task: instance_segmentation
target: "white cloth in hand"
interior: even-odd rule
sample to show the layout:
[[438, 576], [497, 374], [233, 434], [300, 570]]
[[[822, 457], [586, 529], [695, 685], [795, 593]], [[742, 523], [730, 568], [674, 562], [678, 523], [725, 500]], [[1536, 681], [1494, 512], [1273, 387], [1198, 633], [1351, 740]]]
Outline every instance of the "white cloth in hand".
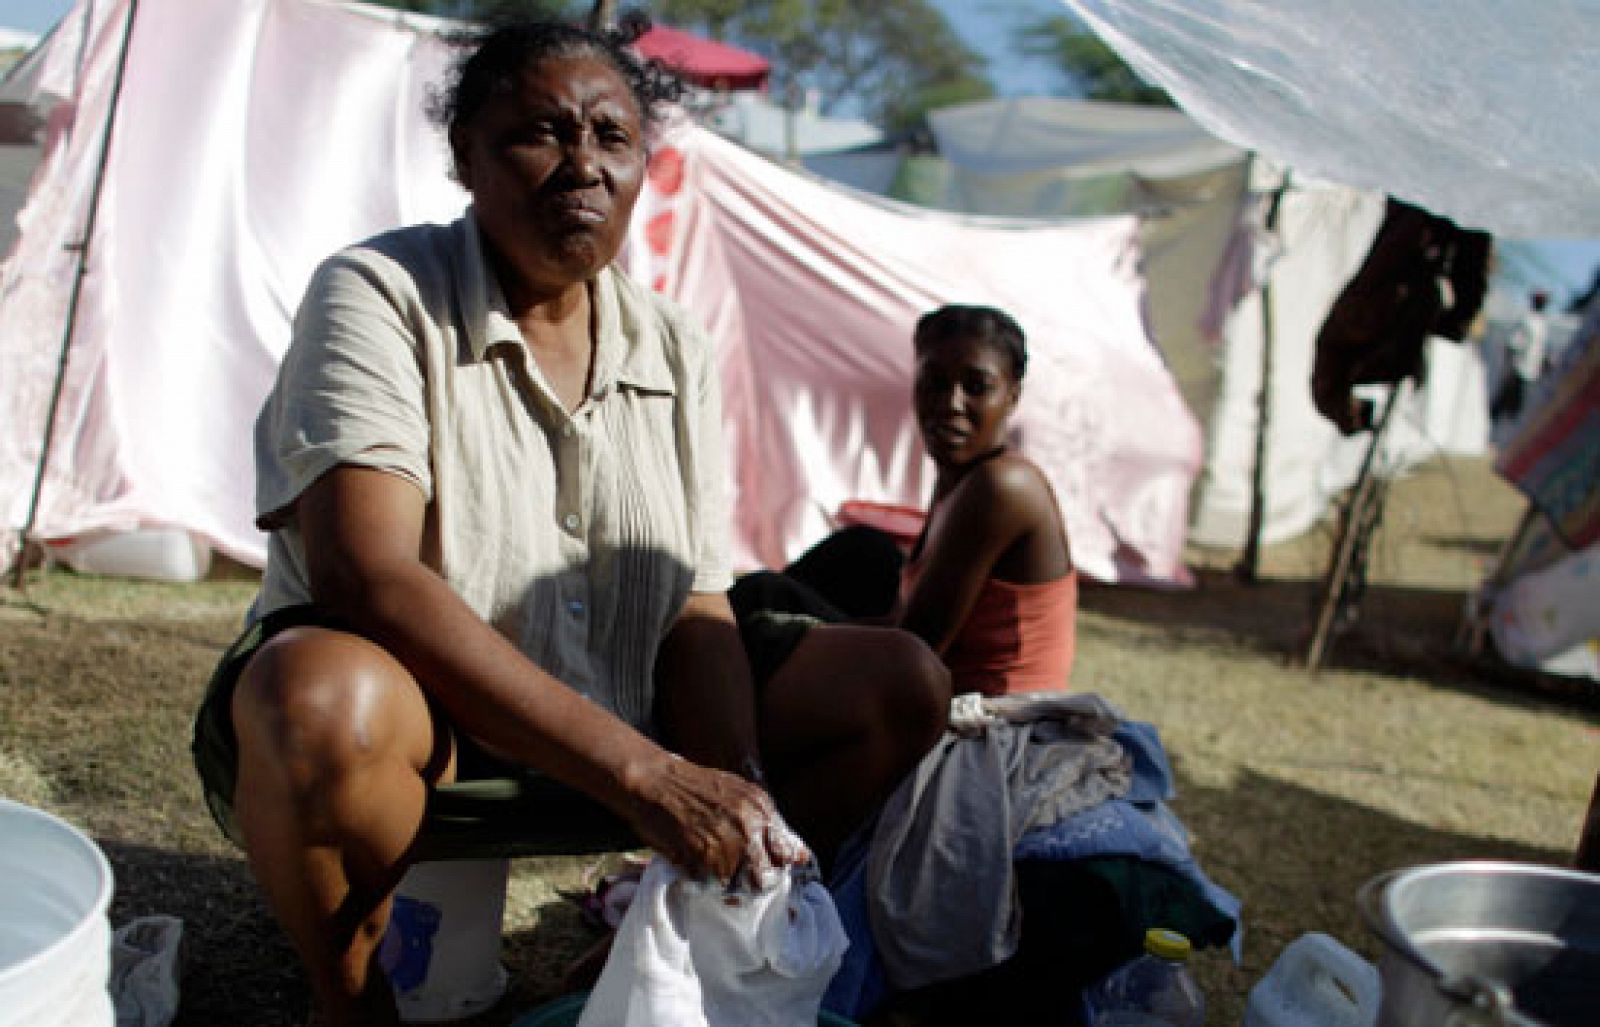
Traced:
[[578, 1023], [582, 1027], [810, 1027], [816, 1023], [823, 993], [840, 964], [848, 943], [830, 896], [810, 865], [791, 866], [771, 887], [757, 892], [741, 888], [730, 891], [716, 880], [690, 881], [659, 856], [650, 864], [620, 928], [605, 967]]

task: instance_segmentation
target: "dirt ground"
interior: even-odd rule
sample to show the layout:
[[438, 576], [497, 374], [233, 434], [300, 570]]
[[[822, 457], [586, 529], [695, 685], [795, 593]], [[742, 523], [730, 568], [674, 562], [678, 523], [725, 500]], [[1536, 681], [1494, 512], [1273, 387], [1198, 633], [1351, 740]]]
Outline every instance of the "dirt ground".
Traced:
[[[1521, 500], [1478, 459], [1447, 459], [1414, 473], [1391, 489], [1356, 629], [1337, 640], [1325, 669], [1313, 676], [1301, 665], [1332, 528], [1265, 550], [1258, 583], [1242, 585], [1230, 571], [1237, 553], [1192, 552], [1199, 587], [1183, 593], [1096, 586], [1084, 590], [1075, 689], [1103, 692], [1133, 717], [1156, 722], [1176, 766], [1180, 792], [1173, 808], [1193, 832], [1195, 853], [1210, 877], [1242, 898], [1246, 925], [1240, 964], [1218, 949], [1195, 960], [1214, 1024], [1238, 1024], [1249, 989], [1288, 942], [1306, 931], [1324, 931], [1373, 958], [1377, 949], [1355, 908], [1355, 893], [1373, 875], [1412, 863], [1484, 857], [1562, 864], [1570, 858], [1600, 757], [1600, 706], [1591, 687], [1509, 670], [1489, 658], [1466, 659], [1450, 646], [1466, 600], [1521, 512]], [[212, 827], [199, 798], [187, 751], [189, 719], [210, 668], [232, 635], [254, 588], [247, 574], [182, 587], [89, 578], [55, 570], [31, 578], [26, 592], [0, 591], [0, 793], [53, 810], [88, 829], [108, 853], [118, 875], [112, 922], [159, 911], [184, 918], [187, 944], [179, 1025], [303, 1023], [306, 995], [293, 955], [260, 902], [246, 864]], [[597, 869], [591, 859], [519, 860], [508, 901], [504, 956], [514, 979], [507, 1000], [476, 1023], [502, 1025], [559, 991], [562, 972], [595, 938], [562, 893], [579, 888]]]

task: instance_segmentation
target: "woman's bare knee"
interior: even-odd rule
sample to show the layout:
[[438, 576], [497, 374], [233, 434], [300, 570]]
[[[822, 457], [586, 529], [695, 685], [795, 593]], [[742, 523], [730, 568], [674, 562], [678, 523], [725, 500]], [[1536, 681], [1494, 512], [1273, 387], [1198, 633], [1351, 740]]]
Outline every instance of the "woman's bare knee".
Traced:
[[232, 709], [242, 765], [259, 761], [271, 762], [295, 791], [307, 790], [373, 761], [399, 757], [420, 766], [427, 762], [432, 745], [431, 718], [416, 683], [386, 652], [364, 639], [322, 629], [292, 629], [267, 642], [244, 669], [236, 688]]
[[947, 726], [951, 691], [950, 674], [940, 657], [920, 639], [906, 632], [894, 631], [892, 644], [895, 648], [892, 658], [893, 673], [887, 676], [885, 700], [888, 705], [887, 725], [899, 735], [903, 745], [919, 756], [933, 745]]

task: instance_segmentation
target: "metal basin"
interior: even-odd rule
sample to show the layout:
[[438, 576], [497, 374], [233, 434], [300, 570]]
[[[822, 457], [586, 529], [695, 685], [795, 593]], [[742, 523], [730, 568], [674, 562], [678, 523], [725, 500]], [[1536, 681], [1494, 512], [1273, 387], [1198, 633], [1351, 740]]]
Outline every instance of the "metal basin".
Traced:
[[1379, 966], [1384, 988], [1380, 1026], [1506, 1024], [1522, 1027], [1592, 1027], [1600, 1022], [1600, 877], [1554, 867], [1497, 862], [1460, 862], [1419, 866], [1382, 875], [1364, 886], [1357, 900], [1368, 926], [1385, 944]]

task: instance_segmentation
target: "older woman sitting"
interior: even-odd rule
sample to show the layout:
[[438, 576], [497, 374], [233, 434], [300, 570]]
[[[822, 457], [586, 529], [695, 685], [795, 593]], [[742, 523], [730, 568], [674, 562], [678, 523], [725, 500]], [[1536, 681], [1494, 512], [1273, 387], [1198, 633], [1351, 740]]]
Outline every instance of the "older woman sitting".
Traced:
[[670, 85], [614, 35], [530, 23], [489, 33], [462, 66], [442, 108], [456, 171], [473, 204], [458, 222], [399, 229], [337, 253], [317, 270], [296, 319], [291, 347], [257, 424], [257, 513], [271, 546], [251, 629], [222, 662], [196, 724], [196, 754], [212, 810], [244, 846], [269, 903], [307, 966], [319, 1016], [336, 1023], [389, 1023], [396, 1015], [386, 982], [372, 967], [397, 880], [430, 838], [435, 793], [450, 781], [512, 774], [595, 805], [688, 872], [724, 878], [805, 857], [773, 842], [779, 811], [814, 846], [828, 849], [858, 825], [941, 733], [949, 697], [947, 672], [914, 635], [865, 627], [832, 627], [782, 636], [783, 651], [754, 654], [768, 675], [754, 681], [727, 600], [727, 517], [718, 386], [711, 344], [686, 315], [613, 268], [646, 172], [648, 131]]

